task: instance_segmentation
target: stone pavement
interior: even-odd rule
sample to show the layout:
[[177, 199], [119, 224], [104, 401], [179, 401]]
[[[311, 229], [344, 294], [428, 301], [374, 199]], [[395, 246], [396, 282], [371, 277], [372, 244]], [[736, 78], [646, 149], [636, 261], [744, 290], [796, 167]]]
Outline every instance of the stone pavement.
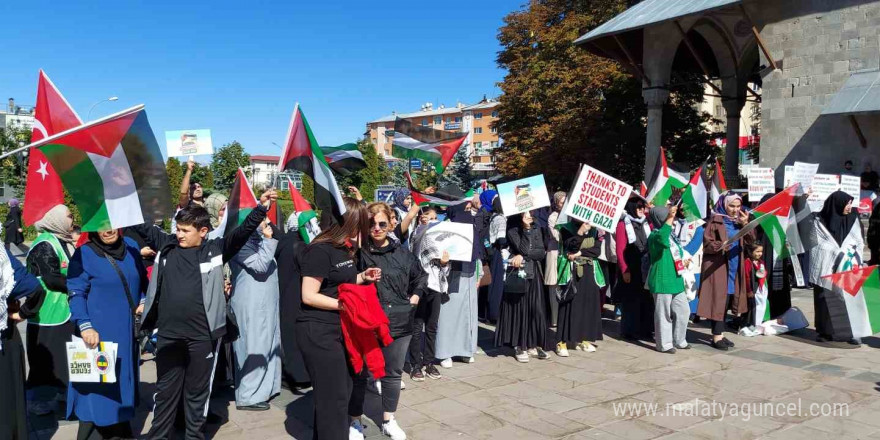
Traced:
[[[866, 338], [862, 347], [853, 349], [819, 346], [811, 329], [789, 335], [748, 338], [730, 335], [737, 348], [721, 353], [707, 345], [709, 330], [704, 324], [692, 325], [687, 336], [694, 348], [674, 355], [656, 353], [651, 347], [617, 340], [617, 322], [605, 319], [605, 340], [599, 342], [596, 354], [571, 351], [571, 357], [516, 363], [507, 351], [493, 349], [491, 327], [481, 328], [480, 344], [486, 351], [472, 364], [456, 363], [452, 369], [440, 369], [445, 377], [416, 384], [407, 378], [397, 418], [412, 440], [483, 439], [721, 439], [880, 438], [880, 387], [880, 339]], [[268, 440], [278, 438], [311, 439], [311, 394], [295, 395], [287, 391], [272, 401], [272, 410], [259, 413], [236, 411], [230, 389], [212, 398], [212, 412], [222, 416], [223, 423], [209, 425], [208, 433], [215, 439]], [[155, 371], [152, 360], [142, 366], [142, 408], [135, 428], [145, 433], [148, 428]], [[34, 419], [34, 438], [75, 439], [76, 423], [62, 421], [60, 426]], [[812, 294], [808, 291], [795, 291], [792, 304], [803, 309], [812, 323]], [[378, 395], [369, 391], [366, 414], [374, 420], [382, 418]], [[823, 417], [810, 412], [831, 414], [835, 407], [821, 404], [844, 404], [849, 414]], [[384, 438], [373, 422], [368, 422], [368, 439]], [[721, 404], [750, 411], [749, 418], [727, 406], [722, 418]], [[658, 413], [649, 414], [647, 404], [658, 404]], [[667, 403], [679, 411], [675, 414], [666, 414]], [[793, 413], [769, 412], [792, 407]]]

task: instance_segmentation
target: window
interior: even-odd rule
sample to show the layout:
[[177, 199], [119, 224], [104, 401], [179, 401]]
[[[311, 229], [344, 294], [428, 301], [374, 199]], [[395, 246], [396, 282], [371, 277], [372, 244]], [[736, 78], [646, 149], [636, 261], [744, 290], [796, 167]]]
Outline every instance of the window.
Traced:
[[422, 121], [421, 125], [423, 126], [427, 126], [428, 124], [428, 120], [427, 118], [423, 118]]
[[454, 120], [456, 123], [460, 123], [462, 122], [462, 118], [460, 117], [455, 117]]
[[492, 112], [491, 115], [493, 118], [497, 118], [499, 113], [497, 110], [496, 110]]
[[497, 128], [495, 127], [491, 127], [490, 131], [492, 132], [490, 133], [497, 134]]
[[477, 149], [481, 148], [482, 146], [482, 142], [475, 142], [474, 144], [474, 148]]
[[474, 129], [474, 133], [477, 134], [482, 134], [483, 131], [482, 127], [477, 127]]
[[434, 123], [435, 125], [439, 125], [442, 124], [442, 117], [440, 116], [435, 116], [434, 119]]
[[446, 119], [446, 123], [450, 123], [452, 122], [452, 118], [451, 117], [447, 117]]
[[492, 142], [491, 143], [491, 148], [497, 148], [499, 146], [499, 142], [498, 141], [494, 141]]
[[482, 119], [483, 115], [482, 111], [477, 113], [475, 113], [474, 116], [475, 119]]

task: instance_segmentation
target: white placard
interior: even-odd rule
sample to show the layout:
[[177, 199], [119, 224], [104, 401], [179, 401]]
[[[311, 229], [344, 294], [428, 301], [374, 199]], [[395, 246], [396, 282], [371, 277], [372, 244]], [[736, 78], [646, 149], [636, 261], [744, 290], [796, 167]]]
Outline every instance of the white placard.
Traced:
[[450, 260], [469, 262], [473, 261], [473, 228], [471, 224], [444, 221], [430, 225], [414, 239], [414, 249], [418, 249], [418, 258], [439, 259], [444, 251], [448, 252]]
[[206, 129], [196, 129], [192, 130], [165, 131], [167, 153], [169, 157], [180, 157], [200, 155], [208, 155], [213, 154], [213, 148], [210, 130]]
[[[783, 188], [788, 188], [794, 184], [794, 166], [790, 165], [786, 165], [784, 168], [784, 177]], [[802, 191], [802, 186], [801, 189]]]
[[845, 175], [840, 175], [840, 190], [852, 196], [854, 200], [858, 201], [861, 197], [861, 179], [859, 176]]
[[[798, 162], [795, 162], [793, 172], [793, 179], [791, 184], [800, 183], [802, 188], [806, 190], [810, 188], [813, 182], [813, 176], [817, 175], [819, 164], [814, 164]], [[786, 184], [786, 188], [790, 186]]]
[[116, 383], [115, 367], [117, 358], [118, 343], [101, 341], [98, 348], [92, 349], [87, 348], [83, 340], [74, 336], [71, 342], [66, 342], [67, 362], [70, 382], [99, 383]]
[[632, 186], [625, 183], [587, 165], [582, 165], [576, 182], [563, 210], [564, 214], [588, 223], [607, 232], [615, 232], [617, 222], [623, 213], [624, 207], [632, 191]]
[[547, 190], [543, 175], [532, 176], [497, 185], [497, 190], [501, 203], [503, 212], [505, 216], [510, 216], [530, 211], [534, 209], [550, 206], [549, 194]]
[[774, 170], [771, 168], [753, 167], [749, 169], [748, 176], [748, 182], [749, 200], [753, 202], [758, 202], [767, 194], [775, 194], [775, 181]]
[[820, 174], [815, 174], [812, 179], [812, 192], [808, 199], [812, 211], [815, 212], [821, 211], [825, 201], [830, 195], [839, 189], [840, 185], [840, 180], [838, 175]]

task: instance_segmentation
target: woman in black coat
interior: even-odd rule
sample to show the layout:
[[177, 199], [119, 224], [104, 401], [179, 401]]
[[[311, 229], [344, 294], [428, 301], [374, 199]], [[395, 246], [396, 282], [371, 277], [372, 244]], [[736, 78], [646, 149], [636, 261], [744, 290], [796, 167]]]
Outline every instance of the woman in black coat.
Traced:
[[8, 201], [9, 210], [3, 225], [5, 232], [4, 245], [6, 249], [9, 249], [10, 243], [18, 247], [24, 242], [22, 219], [22, 214], [18, 200], [13, 198]]
[[520, 362], [528, 362], [530, 356], [545, 360], [550, 356], [543, 350], [547, 345], [547, 332], [546, 305], [541, 264], [546, 256], [545, 238], [541, 228], [533, 220], [531, 213], [527, 212], [510, 218], [510, 223], [514, 225], [507, 233], [510, 255], [495, 340], [496, 346], [507, 346], [514, 347], [516, 360]]
[[307, 245], [298, 230], [297, 216], [295, 212], [288, 218], [286, 234], [276, 230], [273, 235], [278, 238], [279, 243], [276, 249], [275, 257], [278, 268], [278, 278], [280, 290], [279, 302], [282, 355], [282, 377], [290, 389], [299, 388], [308, 388], [310, 380], [301, 353], [297, 345], [295, 333], [295, 324], [301, 307], [301, 279], [299, 265], [299, 259]]

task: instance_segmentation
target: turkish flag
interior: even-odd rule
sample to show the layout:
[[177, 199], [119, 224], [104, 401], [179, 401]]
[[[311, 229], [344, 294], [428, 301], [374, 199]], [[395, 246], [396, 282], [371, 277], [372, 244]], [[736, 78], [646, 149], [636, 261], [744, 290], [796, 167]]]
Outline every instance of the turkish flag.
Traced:
[[[29, 160], [23, 208], [23, 220], [26, 225], [31, 225], [38, 221], [50, 210], [57, 205], [64, 203], [63, 188], [61, 180], [43, 153], [38, 148], [31, 148], [29, 154]], [[50, 136], [81, 125], [82, 121], [44, 72], [40, 70], [31, 142], [35, 142]]]

